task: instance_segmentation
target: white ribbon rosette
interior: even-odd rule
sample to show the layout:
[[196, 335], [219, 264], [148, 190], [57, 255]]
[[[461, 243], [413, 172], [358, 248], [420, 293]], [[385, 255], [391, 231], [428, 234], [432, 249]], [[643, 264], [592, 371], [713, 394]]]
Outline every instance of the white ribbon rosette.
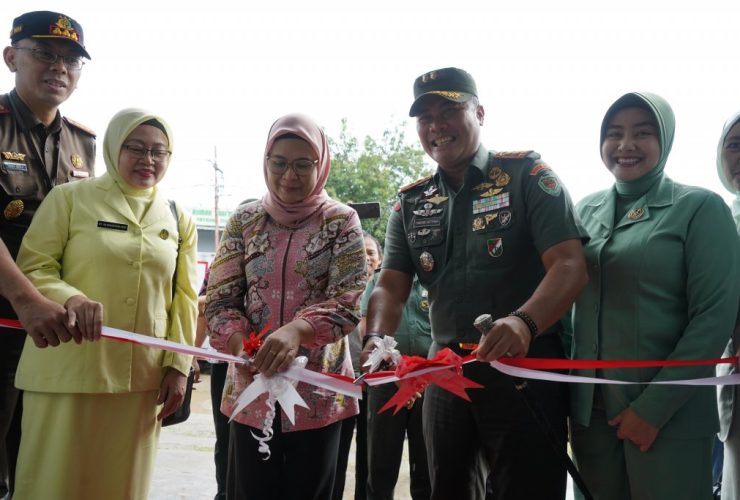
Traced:
[[369, 372], [376, 372], [382, 363], [385, 362], [391, 365], [398, 365], [401, 359], [401, 353], [396, 349], [397, 343], [392, 336], [386, 335], [381, 339], [377, 337], [371, 339], [375, 344], [375, 348], [371, 353], [368, 359], [363, 366], [369, 366]]
[[[259, 436], [252, 432], [252, 436], [259, 442], [258, 452], [266, 454], [264, 460], [269, 460], [271, 453], [268, 443], [273, 437], [272, 425], [276, 414], [275, 402], [279, 402], [283, 410], [291, 423], [295, 424], [295, 406], [310, 408], [296, 390], [298, 380], [287, 376], [288, 372], [282, 372], [266, 378], [263, 374], [256, 374], [252, 383], [238, 396], [235, 407], [230, 417], [229, 422], [248, 405], [266, 391], [268, 395], [266, 402], [268, 408], [261, 430], [264, 436]], [[291, 368], [303, 369], [309, 360], [304, 356], [299, 356], [293, 361]]]

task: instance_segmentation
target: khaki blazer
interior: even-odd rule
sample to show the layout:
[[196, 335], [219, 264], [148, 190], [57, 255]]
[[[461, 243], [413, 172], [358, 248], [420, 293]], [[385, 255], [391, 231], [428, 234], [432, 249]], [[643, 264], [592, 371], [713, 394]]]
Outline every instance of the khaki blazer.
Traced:
[[[158, 192], [139, 224], [120, 189], [111, 177], [106, 174], [101, 177], [60, 186], [51, 191], [39, 208], [22, 244], [18, 258], [19, 266], [46, 297], [63, 305], [72, 296], [81, 294], [104, 304], [104, 325], [146, 335], [193, 345], [197, 311], [196, 277], [197, 231], [190, 215], [178, 208], [179, 219], [176, 223], [168, 201]], [[166, 367], [172, 366], [184, 374], [189, 373], [190, 357], [109, 339], [77, 345], [72, 342], [57, 347], [39, 349], [27, 338], [16, 377], [16, 386], [24, 390], [48, 392], [101, 393], [145, 391], [158, 389]], [[173, 275], [177, 266], [177, 285], [173, 295]], [[178, 237], [181, 241], [178, 254]]]

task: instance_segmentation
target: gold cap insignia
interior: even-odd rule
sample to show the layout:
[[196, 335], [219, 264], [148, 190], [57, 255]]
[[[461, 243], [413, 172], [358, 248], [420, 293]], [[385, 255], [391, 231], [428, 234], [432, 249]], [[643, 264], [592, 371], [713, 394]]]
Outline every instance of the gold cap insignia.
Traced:
[[7, 221], [16, 218], [22, 214], [24, 210], [24, 202], [21, 200], [11, 200], [5, 208], [3, 214]]
[[49, 27], [49, 34], [66, 38], [79, 42], [79, 36], [74, 28], [70, 19], [64, 16], [60, 15], [58, 19], [55, 24]]

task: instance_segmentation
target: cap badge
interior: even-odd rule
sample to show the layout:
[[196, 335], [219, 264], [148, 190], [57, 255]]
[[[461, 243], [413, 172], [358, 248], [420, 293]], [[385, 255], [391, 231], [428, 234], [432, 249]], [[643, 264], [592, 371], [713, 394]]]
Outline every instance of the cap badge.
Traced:
[[74, 28], [73, 28], [71, 20], [69, 18], [60, 15], [59, 18], [54, 25], [51, 25], [49, 29], [49, 34], [54, 36], [58, 36], [66, 38], [79, 42], [79, 36]]

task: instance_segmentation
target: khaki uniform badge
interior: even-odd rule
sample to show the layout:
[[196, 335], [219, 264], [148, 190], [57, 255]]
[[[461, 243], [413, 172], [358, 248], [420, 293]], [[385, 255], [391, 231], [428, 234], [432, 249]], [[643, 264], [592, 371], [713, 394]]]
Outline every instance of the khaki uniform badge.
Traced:
[[24, 202], [21, 200], [11, 200], [7, 205], [4, 210], [3, 214], [6, 220], [11, 220], [16, 218], [22, 214], [24, 210]]
[[70, 158], [71, 162], [74, 167], [79, 169], [82, 165], [83, 164], [82, 157], [78, 154], [72, 154]]

